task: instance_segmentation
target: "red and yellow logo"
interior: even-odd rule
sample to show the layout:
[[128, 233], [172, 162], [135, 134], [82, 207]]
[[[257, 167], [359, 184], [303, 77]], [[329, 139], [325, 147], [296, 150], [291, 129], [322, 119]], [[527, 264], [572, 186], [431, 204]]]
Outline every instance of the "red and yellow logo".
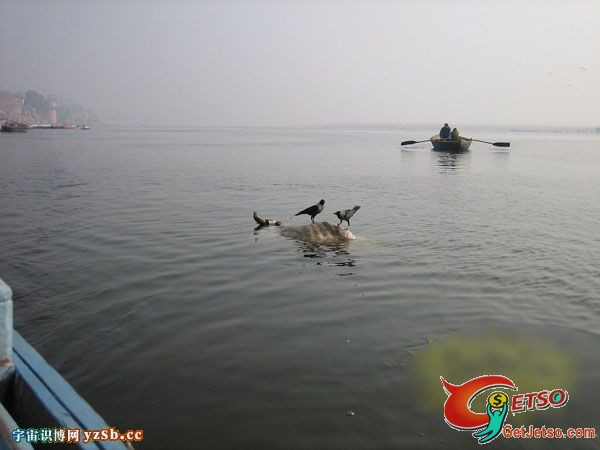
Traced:
[[[486, 426], [490, 419], [487, 413], [477, 413], [472, 411], [470, 407], [473, 400], [478, 394], [489, 389], [498, 388], [505, 388], [513, 390], [517, 390], [515, 383], [507, 377], [500, 375], [483, 375], [466, 382], [460, 385], [451, 384], [440, 376], [444, 389], [448, 395], [444, 405], [444, 416], [447, 423], [452, 427], [459, 430], [475, 430]], [[506, 398], [504, 401], [496, 407], [502, 407], [506, 402]]]
[[[483, 375], [459, 385], [452, 384], [440, 377], [444, 389], [448, 396], [444, 404], [444, 419], [454, 429], [466, 431], [475, 431], [472, 435], [481, 444], [487, 444], [496, 438], [502, 433], [507, 437], [536, 437], [540, 436], [549, 437], [562, 435], [560, 429], [547, 429], [543, 427], [537, 431], [532, 428], [528, 433], [518, 428], [514, 433], [511, 425], [504, 425], [509, 409], [513, 414], [528, 411], [536, 410], [540, 411], [550, 408], [560, 408], [568, 402], [568, 392], [563, 389], [545, 390], [534, 392], [513, 395], [511, 401], [506, 393], [499, 391], [493, 392], [487, 397], [486, 413], [474, 412], [471, 408], [474, 399], [483, 392], [492, 389], [507, 389], [515, 391], [519, 389], [512, 380], [502, 375]], [[569, 437], [568, 429], [565, 437]]]

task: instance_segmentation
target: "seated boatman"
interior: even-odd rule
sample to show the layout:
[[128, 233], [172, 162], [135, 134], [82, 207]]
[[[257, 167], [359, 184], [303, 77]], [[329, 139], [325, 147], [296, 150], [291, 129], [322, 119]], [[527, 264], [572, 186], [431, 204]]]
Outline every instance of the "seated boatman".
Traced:
[[458, 132], [457, 128], [454, 128], [451, 133], [451, 140], [455, 141], [459, 141], [460, 139], [459, 134], [459, 130]]
[[447, 123], [445, 123], [443, 128], [441, 128], [439, 135], [441, 139], [449, 139], [451, 136], [451, 130]]

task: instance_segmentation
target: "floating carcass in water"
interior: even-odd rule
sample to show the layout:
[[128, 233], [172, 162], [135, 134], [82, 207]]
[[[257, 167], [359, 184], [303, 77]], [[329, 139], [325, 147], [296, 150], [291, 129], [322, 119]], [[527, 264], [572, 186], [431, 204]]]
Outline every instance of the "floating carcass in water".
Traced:
[[259, 225], [258, 229], [267, 226], [281, 226], [280, 230], [281, 235], [295, 239], [308, 242], [327, 245], [336, 244], [343, 244], [355, 239], [355, 237], [351, 231], [347, 229], [343, 229], [337, 226], [329, 224], [328, 222], [312, 223], [307, 225], [297, 226], [282, 226], [280, 221], [271, 219], [262, 219], [254, 211], [253, 218]]

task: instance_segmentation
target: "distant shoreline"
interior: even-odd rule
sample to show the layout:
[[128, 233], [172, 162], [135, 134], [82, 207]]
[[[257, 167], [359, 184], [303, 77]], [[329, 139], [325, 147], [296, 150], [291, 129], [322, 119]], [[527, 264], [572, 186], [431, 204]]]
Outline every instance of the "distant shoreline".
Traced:
[[[360, 130], [367, 131], [418, 131], [423, 130], [429, 132], [437, 131], [439, 124], [386, 124], [352, 123], [305, 125], [155, 125], [133, 124], [119, 124], [104, 123], [96, 125], [96, 128], [136, 129], [141, 130], [185, 130], [190, 131], [194, 130], [237, 129], [286, 129], [309, 130], [356, 131]], [[600, 127], [584, 126], [529, 126], [509, 125], [505, 126], [493, 125], [458, 125], [459, 129], [471, 132], [510, 132], [584, 134], [600, 134]]]

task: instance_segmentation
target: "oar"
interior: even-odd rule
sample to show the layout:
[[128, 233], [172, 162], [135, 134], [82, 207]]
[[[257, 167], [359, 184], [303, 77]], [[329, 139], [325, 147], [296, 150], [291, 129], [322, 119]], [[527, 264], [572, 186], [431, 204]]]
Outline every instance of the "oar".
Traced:
[[408, 145], [416, 144], [419, 143], [428, 142], [431, 140], [429, 139], [421, 141], [419, 141], [409, 140], [411, 141], [405, 141], [401, 142], [401, 146]]
[[493, 146], [504, 147], [510, 147], [510, 142], [494, 142], [496, 143], [481, 140], [473, 139], [471, 140], [473, 141], [480, 142], [493, 145]]

